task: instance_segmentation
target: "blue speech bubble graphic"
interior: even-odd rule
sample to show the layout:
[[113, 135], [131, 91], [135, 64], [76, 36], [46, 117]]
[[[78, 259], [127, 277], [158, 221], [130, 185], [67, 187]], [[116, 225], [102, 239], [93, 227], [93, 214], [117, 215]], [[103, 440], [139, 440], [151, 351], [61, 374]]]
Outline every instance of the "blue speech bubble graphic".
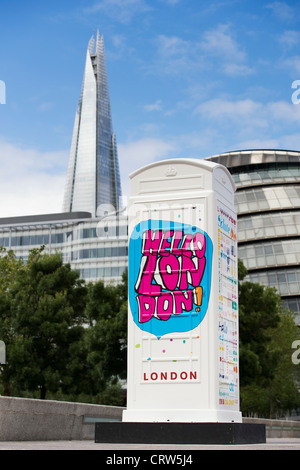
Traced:
[[192, 225], [163, 220], [149, 220], [139, 223], [132, 231], [129, 244], [129, 301], [134, 323], [142, 330], [151, 333], [159, 339], [169, 333], [190, 331], [198, 326], [206, 315], [210, 296], [213, 247], [210, 237], [202, 230]]

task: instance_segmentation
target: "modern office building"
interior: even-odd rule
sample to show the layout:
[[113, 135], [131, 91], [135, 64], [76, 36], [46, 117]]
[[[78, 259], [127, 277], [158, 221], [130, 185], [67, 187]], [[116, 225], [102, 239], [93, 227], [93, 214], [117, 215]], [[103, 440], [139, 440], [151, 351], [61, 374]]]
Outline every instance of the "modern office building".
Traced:
[[232, 175], [237, 187], [236, 196], [236, 208], [238, 215], [238, 253], [248, 270], [248, 279], [253, 282], [276, 287], [287, 307], [297, 313], [296, 322], [300, 324], [300, 152], [277, 150], [245, 150], [226, 153], [210, 157], [209, 160], [222, 164], [228, 168]]
[[96, 39], [92, 36], [88, 46], [81, 94], [76, 112], [69, 164], [63, 207], [63, 212], [74, 212], [83, 211], [90, 212], [93, 217], [103, 214], [106, 208], [119, 210], [121, 197], [121, 185], [115, 133], [113, 130], [105, 56], [103, 35], [101, 38], [98, 31]]
[[0, 246], [4, 246], [7, 250], [12, 249], [18, 258], [23, 258], [26, 262], [30, 250], [45, 245], [45, 253], [61, 252], [64, 263], [70, 263], [72, 268], [78, 270], [81, 277], [87, 281], [95, 281], [101, 279], [106, 283], [113, 282], [120, 282], [123, 274], [128, 265], [127, 234], [127, 217], [122, 217], [115, 214], [101, 219], [92, 218], [90, 213], [82, 212], [75, 212], [71, 213], [62, 213], [0, 219]]

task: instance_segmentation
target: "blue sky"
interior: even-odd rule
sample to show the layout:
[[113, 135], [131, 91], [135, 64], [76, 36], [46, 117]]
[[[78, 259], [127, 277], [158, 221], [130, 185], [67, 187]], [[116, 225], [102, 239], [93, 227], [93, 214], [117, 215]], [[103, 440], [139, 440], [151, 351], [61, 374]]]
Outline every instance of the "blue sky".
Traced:
[[236, 149], [273, 148], [300, 150], [300, 105], [292, 103], [292, 82], [300, 79], [300, 1], [228, 0], [205, 1], [190, 0], [54, 0], [50, 2], [33, 0], [0, 0], [0, 80], [6, 84], [6, 103], [0, 105], [0, 217], [61, 211], [75, 112], [81, 88], [87, 45], [92, 34], [98, 29], [104, 36], [114, 129], [116, 133], [124, 194], [128, 194], [128, 173], [148, 163], [167, 158], [186, 157], [201, 158]]

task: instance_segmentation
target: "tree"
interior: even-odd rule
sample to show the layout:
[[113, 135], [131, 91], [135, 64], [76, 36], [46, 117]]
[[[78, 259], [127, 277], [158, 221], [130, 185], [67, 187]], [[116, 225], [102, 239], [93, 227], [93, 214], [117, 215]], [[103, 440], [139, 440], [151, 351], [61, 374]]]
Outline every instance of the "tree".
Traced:
[[274, 377], [267, 390], [267, 395], [269, 399], [269, 416], [280, 418], [281, 415], [294, 409], [295, 410], [300, 407], [300, 394], [298, 389], [299, 381], [299, 375], [298, 366], [293, 364], [291, 356], [293, 352], [291, 348], [294, 341], [300, 338], [300, 332], [299, 328], [295, 323], [294, 314], [288, 311], [283, 309], [278, 327], [271, 331], [272, 338], [269, 347], [270, 350], [277, 351], [279, 358], [276, 368], [274, 372]]
[[31, 250], [27, 264], [16, 259], [13, 252], [0, 251], [0, 339], [4, 341], [7, 347], [7, 364], [2, 367], [0, 376], [1, 393], [5, 395], [28, 396], [43, 398], [50, 395], [52, 398], [104, 402], [115, 405], [124, 403], [120, 388], [120, 379], [126, 379], [127, 331], [127, 273], [123, 277], [123, 281], [117, 286], [105, 286], [102, 282], [86, 285], [77, 272], [71, 269], [69, 264], [64, 265], [60, 254], [48, 255], [42, 249]]
[[266, 385], [273, 375], [278, 359], [277, 351], [271, 350], [268, 346], [271, 340], [271, 330], [277, 327], [280, 321], [281, 299], [274, 289], [249, 282], [245, 282], [240, 286], [239, 303], [239, 320], [240, 342], [240, 363], [241, 385], [247, 385], [254, 382], [260, 385]]
[[239, 319], [240, 341], [240, 366], [241, 406], [242, 412], [247, 415], [257, 414], [261, 416], [273, 417], [275, 413], [285, 412], [299, 406], [299, 393], [296, 386], [295, 375], [295, 369], [291, 360], [291, 346], [294, 340], [299, 337], [299, 331], [294, 321], [293, 314], [283, 308], [281, 298], [275, 289], [243, 280], [248, 272], [243, 264], [239, 259]]
[[116, 286], [112, 285], [104, 286], [102, 281], [89, 285], [89, 290], [86, 310], [89, 326], [86, 331], [87, 361], [87, 366], [89, 373], [89, 377], [88, 382], [92, 393], [97, 394], [118, 383], [120, 379], [126, 379], [127, 370], [127, 273], [124, 273], [121, 284]]
[[13, 251], [11, 250], [7, 251], [4, 247], [0, 246], [0, 293], [8, 293], [15, 280], [17, 272], [23, 265], [23, 259], [17, 259]]
[[[16, 340], [16, 336], [12, 326], [11, 301], [11, 293], [18, 271], [23, 267], [23, 260], [18, 260], [12, 250], [7, 251], [4, 247], [0, 247], [0, 340], [4, 342], [6, 346], [6, 352], [8, 352], [10, 346]], [[10, 392], [10, 369], [5, 365], [0, 366], [1, 374], [1, 380], [3, 392], [1, 392], [9, 396]]]
[[46, 397], [47, 391], [56, 391], [58, 387], [67, 390], [71, 380], [69, 372], [69, 363], [72, 359], [71, 350], [83, 336], [84, 332], [83, 324], [86, 293], [86, 288], [83, 281], [79, 279], [78, 273], [72, 270], [69, 264], [64, 265], [60, 254], [46, 254], [42, 250], [31, 250], [27, 264], [19, 267], [10, 290], [10, 310], [11, 328], [14, 333], [13, 340], [8, 345], [9, 360], [6, 366], [6, 373], [15, 390], [27, 390], [33, 392], [39, 391], [42, 399]]

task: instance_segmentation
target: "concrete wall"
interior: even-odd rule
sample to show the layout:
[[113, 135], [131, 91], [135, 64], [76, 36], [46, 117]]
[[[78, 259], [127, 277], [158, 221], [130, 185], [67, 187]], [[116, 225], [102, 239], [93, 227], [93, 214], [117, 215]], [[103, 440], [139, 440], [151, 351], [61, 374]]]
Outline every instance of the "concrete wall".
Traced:
[[54, 401], [29, 399], [5, 397], [0, 397], [0, 441], [57, 440], [94, 440], [95, 436], [95, 423], [97, 420], [104, 421], [118, 421], [122, 419], [122, 408], [118, 407]]
[[248, 418], [243, 418], [243, 422], [248, 423], [258, 423], [265, 424], [266, 428], [266, 438], [300, 438], [300, 421], [294, 421], [266, 419]]
[[[0, 397], [0, 441], [36, 441], [59, 440], [95, 440], [95, 422], [100, 421], [121, 421], [123, 408], [109, 406], [42, 400], [29, 399], [6, 397]], [[300, 421], [268, 420], [252, 418], [243, 418], [243, 422], [250, 423], [262, 423], [266, 425], [266, 436], [278, 438], [290, 437], [300, 438]]]

